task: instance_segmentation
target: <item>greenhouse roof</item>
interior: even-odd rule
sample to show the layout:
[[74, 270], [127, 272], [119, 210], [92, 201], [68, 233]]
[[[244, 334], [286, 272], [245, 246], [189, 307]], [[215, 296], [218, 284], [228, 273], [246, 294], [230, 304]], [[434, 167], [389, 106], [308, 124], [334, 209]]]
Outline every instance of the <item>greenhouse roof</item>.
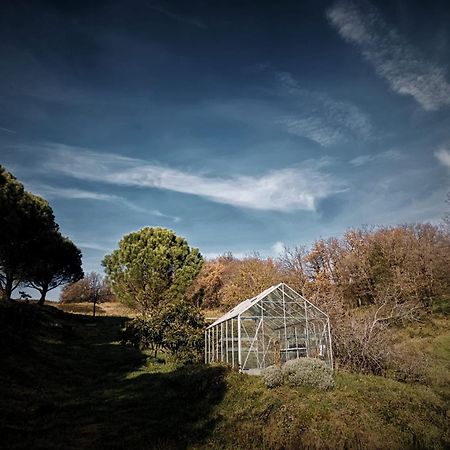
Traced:
[[279, 284], [271, 287], [262, 292], [256, 296], [252, 298], [244, 300], [224, 315], [216, 320], [214, 323], [207, 327], [207, 329], [214, 326], [233, 318], [237, 317], [240, 314], [244, 312], [260, 300], [283, 284], [284, 283]]
[[301, 295], [294, 291], [294, 290], [284, 283], [280, 283], [265, 290], [256, 296], [252, 298], [244, 300], [232, 309], [225, 314], [219, 318], [213, 323], [207, 327], [207, 329], [215, 326], [221, 323], [237, 317], [265, 298], [270, 294], [280, 288], [283, 288], [283, 292], [287, 290], [290, 292], [290, 296], [294, 294], [297, 299], [305, 302], [319, 314], [327, 317], [327, 315]]

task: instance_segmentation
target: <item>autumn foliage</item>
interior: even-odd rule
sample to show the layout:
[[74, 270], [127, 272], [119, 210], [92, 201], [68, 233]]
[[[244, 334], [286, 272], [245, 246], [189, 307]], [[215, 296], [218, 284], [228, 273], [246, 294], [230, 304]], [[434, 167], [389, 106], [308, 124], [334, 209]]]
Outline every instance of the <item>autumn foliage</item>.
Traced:
[[334, 351], [338, 364], [352, 370], [382, 374], [392, 364], [392, 360], [401, 360], [395, 352], [389, 331], [413, 321], [424, 321], [432, 309], [433, 303], [450, 294], [450, 236], [446, 230], [429, 224], [391, 227], [351, 229], [343, 237], [317, 240], [310, 248], [302, 247], [286, 248], [284, 254], [276, 260], [270, 258], [262, 259], [256, 255], [241, 259], [228, 255], [206, 262], [189, 292], [190, 299], [202, 308], [228, 310], [244, 299], [252, 297], [268, 287], [283, 281], [287, 283], [327, 313], [331, 321]]

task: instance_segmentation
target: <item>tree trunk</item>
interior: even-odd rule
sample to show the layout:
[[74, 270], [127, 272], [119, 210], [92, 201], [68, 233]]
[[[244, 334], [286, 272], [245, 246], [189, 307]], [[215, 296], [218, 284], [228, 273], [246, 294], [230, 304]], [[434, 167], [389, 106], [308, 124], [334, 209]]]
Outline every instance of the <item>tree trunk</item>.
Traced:
[[48, 285], [43, 285], [42, 289], [40, 290], [41, 296], [38, 302], [38, 305], [43, 305], [45, 301], [46, 295], [48, 291]]
[[93, 317], [97, 316], [96, 315], [96, 302], [94, 299], [93, 306]]
[[14, 281], [12, 276], [8, 274], [6, 274], [6, 278], [5, 287], [3, 294], [3, 299], [6, 300], [10, 300], [13, 289], [13, 281]]

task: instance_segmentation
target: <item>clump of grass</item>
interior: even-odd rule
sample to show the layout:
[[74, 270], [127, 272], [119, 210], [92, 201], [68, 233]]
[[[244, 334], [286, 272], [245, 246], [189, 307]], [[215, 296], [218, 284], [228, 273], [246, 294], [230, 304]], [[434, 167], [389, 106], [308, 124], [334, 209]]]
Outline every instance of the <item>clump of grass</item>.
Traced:
[[450, 298], [445, 296], [440, 298], [434, 299], [432, 307], [433, 313], [437, 314], [450, 315]]

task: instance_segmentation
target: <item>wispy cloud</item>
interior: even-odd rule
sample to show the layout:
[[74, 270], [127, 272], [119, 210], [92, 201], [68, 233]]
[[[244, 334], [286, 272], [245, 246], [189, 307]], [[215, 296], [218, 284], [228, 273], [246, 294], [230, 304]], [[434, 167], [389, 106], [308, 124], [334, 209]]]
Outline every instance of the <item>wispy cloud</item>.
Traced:
[[398, 160], [402, 158], [401, 152], [394, 150], [389, 150], [384, 152], [376, 154], [368, 154], [360, 155], [356, 157], [349, 161], [350, 164], [356, 167], [362, 166], [377, 160]]
[[76, 199], [113, 202], [120, 204], [135, 212], [153, 215], [158, 217], [167, 218], [176, 222], [180, 221], [180, 218], [175, 216], [167, 215], [158, 210], [153, 209], [151, 210], [144, 208], [129, 201], [123, 197], [115, 195], [106, 194], [98, 192], [74, 188], [62, 188], [41, 184], [26, 183], [27, 189], [38, 195], [48, 199], [62, 198], [67, 199]]
[[0, 131], [1, 131], [12, 134], [16, 134], [16, 131], [13, 130], [8, 128], [2, 127], [0, 127]]
[[392, 27], [388, 25], [378, 11], [370, 3], [363, 1], [356, 2], [346, 1], [339, 1], [327, 10], [327, 17], [344, 39], [356, 45], [362, 53], [365, 59], [373, 65], [377, 74], [387, 80], [393, 91], [403, 95], [410, 95], [426, 110], [432, 111], [450, 105], [450, 85], [445, 79], [446, 74], [444, 69], [426, 58], [419, 50], [414, 47]]
[[113, 195], [106, 194], [74, 188], [60, 188], [42, 184], [26, 183], [26, 188], [36, 194], [49, 199], [59, 198], [74, 199], [83, 199], [103, 201], [120, 201], [124, 200], [122, 197]]
[[440, 148], [439, 150], [435, 151], [434, 155], [438, 160], [441, 164], [450, 169], [450, 150], [449, 150], [445, 148]]
[[84, 249], [97, 251], [106, 253], [111, 251], [111, 248], [106, 247], [101, 245], [96, 242], [80, 242], [77, 244], [80, 248]]
[[46, 169], [80, 179], [125, 186], [162, 189], [199, 196], [220, 203], [251, 209], [281, 211], [314, 210], [318, 201], [343, 189], [342, 183], [338, 183], [333, 177], [322, 170], [322, 164], [318, 161], [305, 161], [300, 167], [273, 170], [259, 176], [246, 176], [214, 177], [194, 174], [138, 159], [124, 157], [116, 154], [99, 153], [57, 144], [47, 144], [40, 149], [43, 153], [47, 152], [50, 156], [46, 162]]
[[184, 23], [203, 29], [208, 29], [205, 23], [199, 19], [189, 16], [183, 14], [179, 14], [175, 13], [167, 8], [157, 4], [149, 4], [148, 6], [149, 8], [158, 12], [174, 20], [179, 22]]
[[368, 139], [372, 132], [372, 126], [369, 117], [353, 104], [348, 102], [336, 100], [324, 93], [304, 90], [290, 73], [282, 72], [276, 74], [277, 89], [280, 94], [288, 98], [290, 102], [303, 108], [295, 113], [283, 116], [278, 121], [289, 133], [306, 137], [325, 147], [353, 139]]

